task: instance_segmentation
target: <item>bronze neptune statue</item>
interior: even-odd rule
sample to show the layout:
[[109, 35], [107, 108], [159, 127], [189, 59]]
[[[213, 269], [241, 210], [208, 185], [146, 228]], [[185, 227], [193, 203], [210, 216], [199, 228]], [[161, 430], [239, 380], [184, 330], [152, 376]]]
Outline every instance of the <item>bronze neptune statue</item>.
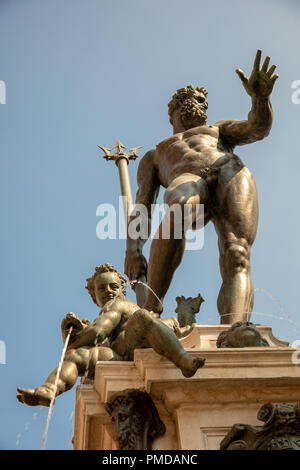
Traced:
[[[176, 204], [181, 206], [188, 205], [193, 208], [197, 204], [204, 204], [204, 224], [212, 221], [217, 232], [220, 257], [220, 269], [223, 281], [218, 299], [218, 309], [221, 316], [221, 323], [230, 323], [247, 320], [247, 312], [253, 309], [253, 288], [250, 275], [250, 251], [256, 235], [258, 220], [258, 208], [256, 184], [250, 171], [235, 153], [235, 146], [253, 143], [266, 137], [270, 132], [273, 116], [270, 95], [278, 75], [274, 73], [276, 65], [269, 67], [270, 57], [266, 57], [260, 68], [261, 51], [258, 50], [249, 80], [240, 69], [236, 70], [247, 93], [251, 96], [252, 107], [247, 120], [226, 119], [211, 125], [207, 125], [207, 92], [205, 88], [189, 86], [176, 91], [169, 105], [170, 122], [173, 126], [174, 135], [165, 139], [157, 145], [155, 150], [148, 151], [140, 162], [138, 170], [138, 190], [135, 203], [146, 205], [148, 212], [147, 226], [151, 227], [151, 206], [156, 200], [160, 186], [166, 188], [164, 200], [170, 209]], [[141, 250], [146, 240], [141, 237], [134, 239], [128, 236], [125, 271], [131, 281], [140, 279], [146, 274], [149, 287], [154, 291], [157, 297], [149, 289], [143, 308], [161, 313], [163, 300], [172, 280], [175, 271], [181, 263], [185, 247], [185, 234], [183, 229], [181, 237], [174, 237], [174, 218], [170, 217], [171, 235], [169, 239], [163, 237], [162, 223], [157, 237], [152, 242], [148, 266]], [[133, 222], [137, 215], [132, 215]]]

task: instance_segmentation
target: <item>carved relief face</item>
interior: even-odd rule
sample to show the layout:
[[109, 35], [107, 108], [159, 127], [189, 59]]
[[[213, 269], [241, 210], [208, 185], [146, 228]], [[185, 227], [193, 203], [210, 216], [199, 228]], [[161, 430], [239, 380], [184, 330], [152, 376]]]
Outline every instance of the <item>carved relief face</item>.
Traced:
[[278, 408], [277, 413], [275, 419], [276, 423], [277, 421], [281, 424], [292, 424], [296, 419], [297, 418], [295, 409], [294, 409], [293, 405], [283, 404], [279, 407]]
[[205, 125], [207, 120], [207, 116], [206, 112], [208, 105], [206, 98], [204, 94], [199, 92], [195, 92], [192, 96], [187, 97], [180, 106], [179, 108], [174, 111], [173, 116], [173, 122], [176, 118], [180, 120], [185, 129], [189, 129], [203, 125]]
[[261, 344], [261, 336], [258, 330], [253, 324], [245, 322], [237, 322], [232, 329], [229, 335], [230, 339], [230, 343], [234, 346], [231, 347], [236, 347], [255, 346]]
[[105, 272], [96, 277], [95, 282], [94, 280], [95, 295], [97, 303], [101, 308], [109, 301], [115, 298], [119, 297], [124, 298], [124, 295], [122, 291], [122, 284], [120, 279], [117, 273], [111, 272]]
[[134, 408], [134, 404], [121, 405], [115, 417], [115, 425], [119, 443], [120, 448], [126, 450], [134, 449], [136, 445], [136, 440], [141, 433], [143, 426], [141, 416]]

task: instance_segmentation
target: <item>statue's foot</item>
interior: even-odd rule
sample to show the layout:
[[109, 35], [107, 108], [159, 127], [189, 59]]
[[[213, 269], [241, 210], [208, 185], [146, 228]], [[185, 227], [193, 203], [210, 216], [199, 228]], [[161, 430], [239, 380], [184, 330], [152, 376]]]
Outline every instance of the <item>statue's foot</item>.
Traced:
[[204, 366], [206, 358], [202, 357], [194, 357], [187, 354], [186, 355], [187, 357], [185, 358], [183, 362], [184, 362], [183, 367], [180, 367], [182, 374], [186, 377], [191, 377], [195, 374], [198, 369]]
[[44, 386], [35, 389], [31, 389], [17, 388], [18, 393], [17, 398], [19, 402], [26, 404], [30, 406], [44, 406], [49, 407], [51, 400], [53, 396], [53, 390]]

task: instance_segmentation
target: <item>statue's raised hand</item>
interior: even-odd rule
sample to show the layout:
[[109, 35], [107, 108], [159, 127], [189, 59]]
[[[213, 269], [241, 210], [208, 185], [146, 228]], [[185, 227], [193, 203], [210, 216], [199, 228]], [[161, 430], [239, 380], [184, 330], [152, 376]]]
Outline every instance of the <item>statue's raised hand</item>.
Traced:
[[252, 72], [250, 77], [248, 80], [245, 74], [241, 69], [237, 69], [236, 71], [242, 81], [242, 82], [247, 93], [253, 98], [267, 98], [271, 93], [273, 89], [274, 84], [277, 79], [279, 75], [277, 74], [273, 75], [273, 74], [277, 66], [273, 65], [268, 69], [270, 60], [270, 56], [267, 56], [260, 70], [260, 66], [261, 56], [262, 51], [258, 49], [256, 56]]

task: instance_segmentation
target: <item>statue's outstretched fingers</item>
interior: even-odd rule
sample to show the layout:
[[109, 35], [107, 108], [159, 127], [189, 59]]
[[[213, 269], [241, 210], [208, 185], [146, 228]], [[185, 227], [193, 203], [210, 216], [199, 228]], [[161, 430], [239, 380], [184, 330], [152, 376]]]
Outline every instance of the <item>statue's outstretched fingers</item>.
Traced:
[[253, 68], [258, 71], [259, 69], [261, 58], [262, 51], [260, 50], [261, 49], [257, 50], [257, 52], [254, 63], [254, 67]]
[[267, 76], [270, 77], [271, 77], [276, 68], [276, 65], [272, 65], [268, 71], [267, 72]]
[[241, 80], [242, 80], [242, 81], [245, 86], [248, 82], [248, 80], [244, 72], [240, 69], [236, 69], [236, 72]]
[[268, 56], [267, 55], [261, 69], [262, 72], [267, 72], [270, 60], [270, 57]]

